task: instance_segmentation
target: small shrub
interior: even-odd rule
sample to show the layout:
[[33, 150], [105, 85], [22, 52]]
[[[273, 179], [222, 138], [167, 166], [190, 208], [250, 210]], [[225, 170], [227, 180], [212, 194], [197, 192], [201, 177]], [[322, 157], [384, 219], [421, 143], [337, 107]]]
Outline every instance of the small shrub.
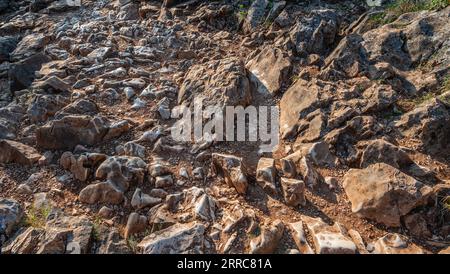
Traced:
[[46, 221], [51, 211], [51, 207], [49, 206], [44, 206], [40, 208], [31, 207], [30, 209], [26, 215], [25, 220], [25, 224], [26, 226], [30, 226], [36, 228], [41, 228], [45, 227]]

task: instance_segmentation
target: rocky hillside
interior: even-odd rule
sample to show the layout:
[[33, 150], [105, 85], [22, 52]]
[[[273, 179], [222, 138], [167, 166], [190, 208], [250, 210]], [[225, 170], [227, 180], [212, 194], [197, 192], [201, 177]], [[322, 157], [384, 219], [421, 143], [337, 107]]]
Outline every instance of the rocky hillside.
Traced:
[[[407, 0], [383, 1], [172, 0], [159, 1], [131, 0], [0, 0], [0, 240], [2, 253], [302, 253], [450, 253], [450, 9], [448, 0], [418, 1]], [[202, 98], [205, 104], [224, 106], [277, 106], [279, 110], [279, 145], [271, 152], [259, 152], [261, 141], [221, 141], [216, 137], [184, 142], [174, 139], [170, 131], [179, 126], [171, 114], [177, 105], [192, 108], [196, 98]]]

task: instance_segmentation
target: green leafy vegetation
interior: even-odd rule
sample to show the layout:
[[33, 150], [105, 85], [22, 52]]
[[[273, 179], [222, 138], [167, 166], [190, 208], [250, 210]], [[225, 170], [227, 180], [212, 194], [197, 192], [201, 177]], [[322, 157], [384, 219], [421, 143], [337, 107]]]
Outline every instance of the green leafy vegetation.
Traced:
[[26, 226], [30, 226], [36, 228], [41, 228], [45, 227], [46, 221], [51, 211], [51, 207], [49, 206], [44, 206], [40, 208], [31, 207], [25, 217], [24, 221]]
[[397, 0], [388, 6], [384, 12], [377, 13], [373, 15], [369, 18], [369, 22], [376, 26], [379, 26], [391, 23], [403, 14], [411, 12], [415, 12], [425, 10], [439, 10], [444, 8], [450, 5], [450, 0]]

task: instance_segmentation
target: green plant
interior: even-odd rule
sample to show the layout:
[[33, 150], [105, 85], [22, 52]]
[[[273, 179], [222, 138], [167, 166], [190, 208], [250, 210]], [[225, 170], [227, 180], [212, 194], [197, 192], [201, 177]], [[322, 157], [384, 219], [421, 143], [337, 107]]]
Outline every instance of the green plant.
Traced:
[[445, 210], [450, 211], [450, 196], [447, 196], [443, 198], [442, 201], [442, 205]]
[[391, 23], [397, 19], [401, 15], [405, 13], [414, 12], [425, 10], [439, 10], [444, 8], [450, 5], [450, 0], [398, 0], [387, 6], [385, 11], [373, 15], [369, 18], [369, 22], [376, 26], [379, 26]]
[[444, 78], [440, 89], [441, 89], [442, 92], [449, 91], [450, 89], [450, 74], [447, 74]]
[[92, 237], [94, 241], [96, 241], [100, 240], [100, 229], [102, 222], [101, 218], [97, 216], [94, 220], [93, 222], [92, 233]]
[[39, 208], [31, 207], [28, 211], [25, 218], [25, 224], [26, 226], [30, 226], [36, 228], [44, 228], [48, 217], [49, 216], [51, 211], [51, 207], [49, 206], [43, 206]]
[[136, 248], [138, 244], [138, 240], [132, 235], [128, 237], [127, 242], [128, 247], [134, 252], [136, 251]]

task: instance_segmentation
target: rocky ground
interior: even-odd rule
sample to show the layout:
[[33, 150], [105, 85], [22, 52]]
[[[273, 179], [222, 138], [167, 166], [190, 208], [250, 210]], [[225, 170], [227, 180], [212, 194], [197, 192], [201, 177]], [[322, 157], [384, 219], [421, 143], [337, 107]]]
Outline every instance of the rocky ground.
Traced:
[[[0, 2], [0, 221], [2, 253], [390, 253], [450, 253], [450, 9], [448, 1], [429, 1], [420, 7], [403, 1], [372, 8], [364, 1], [271, 1], [267, 0], [171, 1], [102, 0], [98, 1], [4, 0]], [[194, 98], [203, 98], [206, 103], [224, 106], [278, 106], [280, 111], [280, 143], [272, 153], [258, 153], [259, 142], [222, 142], [212, 139], [183, 143], [172, 139], [170, 132], [177, 120], [170, 117], [171, 109], [179, 105], [192, 106]]]

